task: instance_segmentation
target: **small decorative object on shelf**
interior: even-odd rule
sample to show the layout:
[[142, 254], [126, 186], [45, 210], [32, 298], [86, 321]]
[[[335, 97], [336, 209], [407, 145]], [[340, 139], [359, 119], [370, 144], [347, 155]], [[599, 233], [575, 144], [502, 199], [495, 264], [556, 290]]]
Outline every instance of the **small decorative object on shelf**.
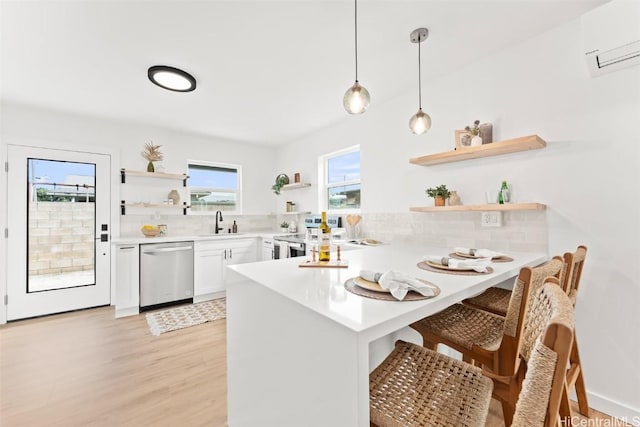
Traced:
[[296, 183], [300, 183], [300, 173], [295, 173], [294, 176], [294, 182]]
[[492, 124], [488, 123], [480, 124], [480, 120], [475, 120], [472, 126], [466, 126], [464, 130], [455, 130], [455, 149], [462, 149], [471, 147], [475, 147], [492, 142]]
[[273, 190], [275, 194], [279, 195], [282, 187], [290, 182], [289, 177], [285, 174], [279, 174], [276, 178], [274, 183], [271, 188]]
[[502, 183], [500, 191], [498, 197], [498, 203], [501, 204], [509, 203], [510, 201], [510, 191], [506, 181], [502, 181]]
[[457, 193], [457, 191], [450, 191], [449, 202], [448, 204], [451, 206], [456, 206], [461, 205], [461, 201], [460, 197]]
[[285, 221], [283, 221], [280, 225], [281, 231], [284, 232], [288, 232], [289, 223]]
[[434, 188], [429, 188], [425, 191], [429, 197], [433, 197], [435, 201], [435, 206], [445, 206], [445, 201], [450, 197], [451, 193], [444, 184], [438, 186]]
[[172, 189], [169, 193], [167, 198], [173, 202], [173, 205], [178, 205], [180, 201], [180, 196], [177, 190], [176, 189]]
[[155, 168], [153, 162], [155, 161], [159, 161], [163, 160], [163, 155], [160, 149], [161, 145], [155, 145], [151, 142], [146, 144], [145, 143], [145, 148], [141, 154], [143, 158], [145, 158], [148, 162], [147, 168], [147, 172], [155, 172]]

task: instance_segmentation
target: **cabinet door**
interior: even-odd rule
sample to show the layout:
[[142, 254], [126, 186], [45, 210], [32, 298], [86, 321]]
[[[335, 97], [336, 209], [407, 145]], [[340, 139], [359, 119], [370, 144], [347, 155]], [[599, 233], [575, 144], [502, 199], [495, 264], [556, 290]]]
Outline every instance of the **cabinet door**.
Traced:
[[116, 246], [112, 275], [114, 281], [115, 295], [116, 317], [120, 317], [133, 314], [137, 314], [139, 309], [139, 245], [128, 245]]
[[264, 245], [263, 244], [262, 251], [262, 260], [264, 261], [268, 260], [272, 260], [274, 255], [272, 246]]
[[257, 252], [257, 245], [255, 239], [249, 239], [245, 240], [237, 240], [229, 244], [227, 250], [226, 259], [227, 265], [231, 265], [254, 262], [258, 261]]
[[225, 253], [225, 249], [204, 249], [198, 250], [197, 244], [194, 253], [194, 296], [198, 296], [224, 290], [223, 273], [223, 269]]

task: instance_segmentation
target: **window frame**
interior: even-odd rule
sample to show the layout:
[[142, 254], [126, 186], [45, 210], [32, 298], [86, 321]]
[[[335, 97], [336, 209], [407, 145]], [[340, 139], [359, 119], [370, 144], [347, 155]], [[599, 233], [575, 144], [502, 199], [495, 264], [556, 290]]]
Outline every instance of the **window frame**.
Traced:
[[[224, 211], [225, 214], [236, 215], [241, 215], [243, 203], [242, 198], [242, 165], [199, 160], [187, 160], [187, 164], [186, 169], [188, 174], [190, 166], [195, 166], [215, 168], [226, 169], [235, 169], [237, 177], [236, 204], [236, 208], [233, 210]], [[189, 185], [187, 186], [188, 192], [187, 196], [190, 204], [192, 189], [202, 189], [208, 191], [231, 192], [229, 188], [192, 187], [188, 181]], [[188, 210], [189, 215], [215, 215], [216, 211], [195, 211], [191, 209]]]
[[[362, 175], [362, 161], [360, 158], [360, 175], [359, 179], [354, 179], [330, 183], [328, 181], [328, 169], [330, 160], [354, 152], [360, 152], [360, 157], [362, 154], [360, 144], [348, 147], [319, 156], [318, 161], [318, 182], [320, 183], [318, 191], [318, 205], [321, 211], [325, 211], [329, 214], [337, 215], [348, 214], [360, 214], [362, 207], [362, 185], [361, 181]], [[328, 192], [331, 188], [347, 186], [356, 184], [360, 185], [360, 208], [330, 209], [328, 203]]]

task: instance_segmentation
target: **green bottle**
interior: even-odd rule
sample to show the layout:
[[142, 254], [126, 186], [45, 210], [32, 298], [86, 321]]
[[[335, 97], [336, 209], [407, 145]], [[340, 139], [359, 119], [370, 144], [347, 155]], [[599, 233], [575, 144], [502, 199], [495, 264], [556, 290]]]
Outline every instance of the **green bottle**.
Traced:
[[502, 183], [500, 191], [498, 197], [498, 203], [501, 204], [509, 203], [510, 201], [510, 194], [508, 186], [506, 181], [502, 181]]

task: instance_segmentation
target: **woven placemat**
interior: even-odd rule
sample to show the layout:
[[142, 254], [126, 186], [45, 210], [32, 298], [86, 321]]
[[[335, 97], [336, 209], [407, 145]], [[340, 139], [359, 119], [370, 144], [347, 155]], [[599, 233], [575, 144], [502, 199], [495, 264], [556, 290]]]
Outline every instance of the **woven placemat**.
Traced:
[[[510, 257], [506, 256], [502, 256], [500, 257], [491, 259], [491, 262], [500, 263], [512, 262], [514, 259]], [[463, 260], [468, 259], [474, 259], [472, 258], [464, 257], [455, 253], [450, 253], [448, 256], [452, 258]]]
[[[354, 283], [353, 278], [347, 280], [344, 284], [345, 289], [350, 292], [357, 295], [369, 298], [388, 301], [399, 301], [389, 293], [372, 291], [358, 286]], [[402, 301], [411, 301], [422, 300], [432, 298], [440, 294], [440, 288], [436, 285], [430, 282], [421, 279], [417, 279], [425, 284], [433, 288], [434, 292], [434, 296], [425, 296], [410, 290]]]
[[491, 267], [487, 267], [487, 272], [477, 272], [473, 270], [462, 270], [464, 271], [456, 270], [450, 270], [435, 268], [431, 266], [425, 261], [421, 261], [416, 265], [421, 269], [432, 272], [443, 273], [443, 274], [462, 275], [470, 276], [490, 274], [494, 271]]

